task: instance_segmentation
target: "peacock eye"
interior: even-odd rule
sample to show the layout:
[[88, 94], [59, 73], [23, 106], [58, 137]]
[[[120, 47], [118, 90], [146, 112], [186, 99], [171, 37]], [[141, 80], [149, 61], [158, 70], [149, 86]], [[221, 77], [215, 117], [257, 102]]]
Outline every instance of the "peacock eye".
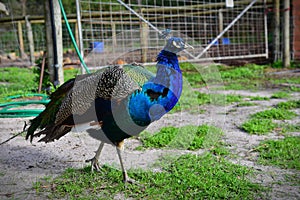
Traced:
[[174, 41], [172, 42], [175, 47], [177, 48], [181, 48], [181, 46], [176, 43], [178, 42]]

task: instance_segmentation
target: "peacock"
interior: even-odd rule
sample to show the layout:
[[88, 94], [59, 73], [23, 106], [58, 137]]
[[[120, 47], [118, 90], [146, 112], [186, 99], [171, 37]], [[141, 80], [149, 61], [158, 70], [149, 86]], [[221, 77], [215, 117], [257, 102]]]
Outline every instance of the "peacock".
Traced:
[[177, 57], [177, 53], [191, 46], [182, 39], [177, 37], [169, 37], [165, 46], [160, 52], [157, 57], [157, 70], [156, 75], [147, 70], [142, 66], [138, 64], [134, 64], [119, 66], [109, 66], [90, 74], [79, 75], [75, 78], [69, 80], [63, 84], [54, 92], [50, 96], [51, 101], [46, 106], [45, 110], [39, 114], [36, 118], [30, 120], [30, 125], [27, 130], [26, 141], [29, 137], [32, 143], [33, 138], [43, 136], [39, 141], [47, 143], [57, 140], [72, 130], [80, 129], [79, 127], [84, 126], [88, 133], [101, 141], [98, 149], [94, 157], [85, 162], [91, 162], [91, 170], [100, 170], [98, 162], [101, 152], [105, 143], [113, 144], [116, 148], [123, 174], [123, 182], [134, 182], [128, 176], [122, 160], [121, 151], [123, 149], [124, 139], [137, 135], [149, 126], [149, 124], [159, 119], [173, 108], [179, 100], [182, 90], [182, 86], [183, 80]]

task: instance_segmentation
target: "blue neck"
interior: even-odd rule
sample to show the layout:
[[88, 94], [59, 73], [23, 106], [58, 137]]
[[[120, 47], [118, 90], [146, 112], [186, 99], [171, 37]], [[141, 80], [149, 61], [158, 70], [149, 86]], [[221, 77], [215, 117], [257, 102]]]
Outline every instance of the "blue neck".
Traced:
[[157, 73], [155, 77], [144, 84], [141, 91], [137, 91], [129, 97], [129, 112], [132, 119], [139, 125], [147, 125], [153, 121], [160, 119], [163, 115], [171, 110], [175, 106], [178, 101], [181, 94], [182, 88], [182, 76], [180, 68], [178, 62], [177, 55], [168, 51], [162, 50], [159, 54], [157, 58]]

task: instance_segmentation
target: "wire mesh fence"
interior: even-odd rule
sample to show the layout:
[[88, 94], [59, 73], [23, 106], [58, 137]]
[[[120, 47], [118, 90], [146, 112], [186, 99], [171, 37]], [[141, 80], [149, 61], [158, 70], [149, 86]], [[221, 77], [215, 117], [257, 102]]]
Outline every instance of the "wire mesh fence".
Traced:
[[[2, 25], [2, 28], [0, 28], [0, 53], [8, 53], [15, 52], [18, 56], [21, 45], [24, 47], [24, 52], [29, 52], [29, 43], [27, 35], [28, 33], [25, 25], [23, 21], [19, 21], [21, 25], [21, 29], [20, 29], [22, 33], [19, 33], [18, 27], [18, 23], [17, 21], [13, 21]], [[36, 22], [31, 23], [32, 30], [34, 41], [34, 50], [38, 52], [46, 50], [46, 36], [44, 22], [40, 20]], [[65, 24], [62, 24], [63, 40], [63, 46], [66, 50], [68, 48], [73, 48], [71, 40]], [[73, 31], [75, 31], [75, 23], [71, 23], [70, 25]], [[20, 42], [20, 37], [22, 37], [22, 42]]]
[[[187, 52], [182, 52], [179, 59], [184, 60], [197, 61], [203, 59], [222, 60], [227, 59], [259, 57], [268, 57], [266, 13], [265, 12], [266, 5], [272, 5], [270, 0], [257, 0], [255, 4], [227, 31], [218, 40], [212, 41], [254, 0], [244, 0], [234, 1], [234, 7], [226, 7], [225, 0], [167, 0], [169, 1], [155, 0], [150, 1], [142, 0], [126, 0], [125, 3], [133, 9], [140, 15], [160, 30], [170, 29], [173, 36], [179, 36], [183, 38], [195, 48]], [[165, 41], [160, 36], [158, 32], [154, 30], [147, 24], [115, 0], [78, 0], [80, 8], [84, 53], [87, 62], [89, 66], [101, 66], [109, 64], [119, 64], [135, 62], [151, 63], [155, 61], [158, 51], [163, 48]], [[0, 29], [0, 53], [19, 52], [20, 47], [24, 45], [24, 51], [29, 53], [29, 47], [26, 27], [23, 20], [17, 21], [12, 18], [10, 22], [2, 23]], [[34, 45], [35, 51], [42, 51], [46, 49], [45, 29], [43, 20], [37, 21], [31, 20], [34, 39]], [[63, 48], [72, 48], [70, 37], [64, 23], [62, 23], [63, 37]], [[208, 45], [212, 45], [203, 56], [199, 56]], [[71, 26], [74, 33], [76, 25], [73, 20]], [[19, 23], [21, 23], [21, 37], [19, 31]], [[21, 45], [20, 36], [23, 40]]]
[[[267, 2], [263, 0], [258, 1], [242, 16], [239, 19], [220, 39], [210, 44], [214, 39], [253, 1], [249, 0], [234, 1], [234, 7], [226, 7], [225, 0], [208, 0], [202, 1], [196, 0], [184, 1], [186, 0], [152, 1], [142, 1], [129, 0], [125, 3], [160, 30], [169, 29], [173, 31], [173, 35], [182, 37], [188, 41], [188, 43], [194, 46], [194, 50], [188, 53], [181, 53], [181, 59], [195, 61], [205, 58], [218, 59], [225, 59], [255, 57], [268, 57], [267, 36], [267, 32], [265, 8]], [[142, 21], [138, 17], [121, 5], [115, 0], [80, 0], [81, 17], [83, 37], [84, 51], [88, 58], [89, 65], [99, 66], [116, 63], [131, 62], [154, 62], [156, 53], [164, 46], [164, 40], [160, 38], [158, 33]], [[212, 45], [203, 56], [199, 56], [203, 50], [208, 45]]]

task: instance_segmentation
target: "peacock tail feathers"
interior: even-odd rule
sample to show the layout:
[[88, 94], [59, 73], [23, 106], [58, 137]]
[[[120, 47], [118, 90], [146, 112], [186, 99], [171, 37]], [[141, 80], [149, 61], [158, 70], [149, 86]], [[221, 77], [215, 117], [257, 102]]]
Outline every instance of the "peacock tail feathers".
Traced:
[[74, 81], [75, 79], [74, 78], [69, 80], [62, 85], [54, 92], [50, 95], [50, 97], [51, 101], [47, 104], [45, 110], [44, 110], [35, 118], [31, 120], [30, 121], [30, 126], [27, 131], [26, 139], [30, 138], [31, 142], [32, 141], [34, 133], [38, 128], [41, 129], [45, 128], [47, 125], [52, 124], [54, 123], [56, 115], [58, 111], [62, 101], [73, 86], [74, 85]]

